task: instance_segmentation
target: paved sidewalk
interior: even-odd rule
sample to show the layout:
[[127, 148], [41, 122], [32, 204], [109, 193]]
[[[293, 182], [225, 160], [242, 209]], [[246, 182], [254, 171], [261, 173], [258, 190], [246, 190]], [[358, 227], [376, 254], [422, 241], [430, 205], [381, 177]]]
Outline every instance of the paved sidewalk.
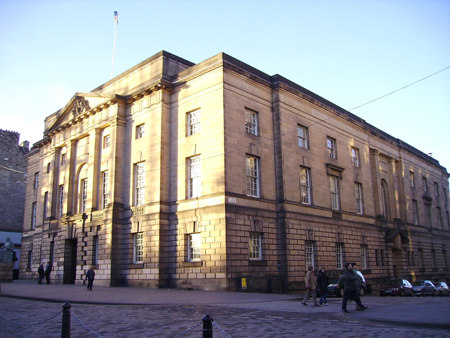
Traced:
[[130, 287], [96, 287], [94, 282], [94, 291], [87, 291], [85, 286], [79, 285], [46, 284], [40, 285], [33, 281], [20, 280], [10, 283], [2, 283], [0, 297], [8, 297], [24, 299], [76, 304], [109, 305], [155, 305], [212, 306], [226, 308], [232, 308], [251, 309], [263, 311], [276, 311], [311, 314], [333, 314], [346, 317], [353, 320], [416, 327], [450, 330], [450, 297], [404, 297], [383, 297], [366, 295], [362, 300], [364, 304], [369, 306], [369, 309], [363, 312], [353, 310], [353, 304], [349, 304], [350, 314], [344, 314], [340, 312], [341, 298], [328, 298], [330, 306], [313, 307], [310, 300], [307, 307], [301, 305], [299, 301], [304, 295], [287, 295], [260, 293], [206, 291], [192, 290], [168, 289], [154, 289]]

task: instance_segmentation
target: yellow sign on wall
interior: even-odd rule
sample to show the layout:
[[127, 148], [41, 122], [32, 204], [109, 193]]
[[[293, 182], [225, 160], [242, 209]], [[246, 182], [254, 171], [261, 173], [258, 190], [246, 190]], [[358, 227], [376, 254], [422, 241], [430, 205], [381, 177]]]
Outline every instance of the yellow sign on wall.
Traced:
[[242, 290], [247, 289], [247, 279], [245, 278], [241, 278], [241, 284]]

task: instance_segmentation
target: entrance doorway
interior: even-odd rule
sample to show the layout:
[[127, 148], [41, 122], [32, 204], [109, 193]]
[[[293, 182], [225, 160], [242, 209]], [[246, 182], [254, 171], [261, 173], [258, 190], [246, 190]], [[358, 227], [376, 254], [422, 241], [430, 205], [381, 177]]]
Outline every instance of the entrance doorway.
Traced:
[[64, 262], [63, 284], [75, 284], [76, 276], [77, 241], [77, 239], [69, 239], [65, 241]]

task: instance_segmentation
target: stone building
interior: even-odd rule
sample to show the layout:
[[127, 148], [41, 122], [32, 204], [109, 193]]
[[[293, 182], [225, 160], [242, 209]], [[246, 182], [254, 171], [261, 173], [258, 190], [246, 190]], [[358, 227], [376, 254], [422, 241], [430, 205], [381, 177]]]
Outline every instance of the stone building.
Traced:
[[[17, 259], [20, 257], [20, 252], [24, 212], [25, 200], [27, 164], [26, 156], [29, 151], [29, 142], [25, 141], [19, 144], [20, 134], [16, 132], [0, 129], [0, 249], [4, 245], [8, 237], [13, 241], [15, 248]], [[18, 278], [19, 264], [17, 260], [14, 265], [15, 278]]]
[[95, 265], [97, 284], [108, 286], [132, 286], [235, 290], [245, 287], [256, 291], [287, 292], [302, 289], [307, 265], [326, 266], [332, 273], [340, 271], [346, 261], [356, 262], [374, 289], [389, 278], [398, 277], [450, 280], [449, 185], [447, 171], [438, 161], [319, 96], [279, 75], [270, 76], [224, 53], [196, 64], [162, 51], [88, 93], [76, 93], [63, 108], [45, 119], [44, 138], [34, 145], [28, 157], [28, 175], [21, 273], [33, 279], [40, 261], [51, 260], [54, 266], [53, 278], [60, 283], [81, 283], [88, 265]]

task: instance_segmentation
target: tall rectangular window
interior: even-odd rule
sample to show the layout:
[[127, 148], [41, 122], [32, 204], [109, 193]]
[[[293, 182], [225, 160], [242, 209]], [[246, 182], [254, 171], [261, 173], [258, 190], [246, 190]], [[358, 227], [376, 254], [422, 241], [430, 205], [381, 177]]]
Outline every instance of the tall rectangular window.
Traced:
[[353, 147], [351, 148], [352, 162], [353, 166], [358, 167], [360, 167], [360, 160], [359, 149]]
[[262, 237], [261, 233], [250, 233], [249, 238], [249, 256], [250, 260], [261, 260], [262, 258], [261, 239]]
[[136, 126], [136, 139], [140, 139], [140, 138], [144, 137], [145, 131], [145, 125], [143, 124]]
[[87, 179], [83, 179], [81, 182], [81, 196], [80, 207], [81, 205], [80, 211], [84, 213], [85, 212], [87, 207], [88, 189], [88, 181]]
[[439, 196], [439, 191], [438, 184], [439, 183], [435, 182], [434, 183], [435, 196]]
[[63, 185], [60, 185], [59, 188], [58, 210], [58, 214], [59, 218], [61, 218], [63, 214], [64, 198], [64, 189]]
[[303, 126], [299, 125], [297, 126], [298, 132], [298, 146], [303, 148], [307, 149], [309, 148], [308, 141], [308, 128], [307, 128]]
[[310, 174], [310, 170], [309, 168], [301, 167], [300, 170], [300, 175], [301, 195], [301, 203], [310, 205], [311, 203], [311, 187]]
[[355, 191], [356, 205], [356, 209], [358, 214], [363, 214], [363, 210], [362, 191], [362, 184], [358, 183], [355, 183]]
[[192, 262], [201, 260], [201, 234], [199, 233], [195, 233], [193, 234], [189, 234], [188, 237], [188, 249], [189, 247], [188, 254], [188, 261]]
[[38, 172], [34, 174], [34, 186], [33, 184], [34, 189], [38, 189], [39, 185], [39, 172]]
[[145, 162], [140, 162], [142, 163], [137, 163], [135, 166], [135, 204], [136, 206], [143, 205], [144, 203], [145, 189]]
[[201, 159], [200, 155], [195, 157], [189, 158], [188, 163], [188, 198], [195, 198], [201, 196]]
[[103, 138], [103, 149], [106, 149], [110, 147], [110, 135], [105, 135]]
[[330, 185], [331, 201], [331, 206], [333, 210], [339, 210], [339, 195], [338, 178], [334, 176], [329, 176]]
[[316, 245], [314, 241], [306, 241], [305, 244], [305, 257], [306, 269], [308, 266], [312, 266], [315, 267], [315, 257]]
[[438, 228], [441, 229], [442, 229], [442, 219], [441, 208], [439, 207], [437, 207], [437, 220]]
[[339, 269], [343, 269], [343, 253], [344, 255], [343, 248], [343, 244], [341, 243], [336, 243], [335, 250], [336, 264], [336, 268]]
[[419, 224], [418, 211], [418, 205], [417, 200], [412, 200], [413, 212], [413, 214], [414, 224], [417, 225]]
[[109, 171], [104, 171], [102, 174], [102, 209], [105, 209], [108, 203], [109, 184]]
[[44, 193], [44, 197], [43, 214], [43, 222], [45, 222], [46, 217], [47, 219], [48, 208], [47, 203], [48, 205], [48, 192], [46, 192]]
[[327, 146], [329, 157], [335, 159], [337, 158], [336, 145], [336, 140], [332, 138], [328, 137], [327, 138]]
[[379, 266], [380, 265], [379, 254], [379, 250], [375, 249], [375, 262], [376, 266]]
[[61, 166], [65, 165], [66, 163], [66, 153], [63, 153], [61, 156]]
[[259, 197], [260, 193], [259, 167], [259, 159], [255, 157], [251, 156], [247, 156], [246, 159], [246, 166], [247, 188], [247, 196], [258, 197]]
[[31, 229], [35, 229], [36, 225], [37, 206], [37, 202], [33, 202], [32, 204], [32, 208], [31, 223]]
[[134, 250], [133, 255], [133, 263], [142, 263], [143, 261], [143, 234], [144, 233], [140, 232], [139, 233], [135, 233], [133, 236], [133, 246]]
[[431, 268], [436, 269], [438, 268], [436, 255], [436, 251], [433, 249], [432, 248], [431, 253], [432, 261], [433, 267]]
[[188, 132], [188, 136], [190, 136], [201, 132], [201, 110], [199, 109], [194, 111], [187, 114]]
[[424, 267], [423, 262], [424, 264], [423, 259], [423, 251], [424, 250], [420, 249], [418, 251], [418, 258], [419, 268], [423, 268]]
[[425, 204], [425, 208], [426, 218], [427, 224], [425, 224], [429, 227], [432, 227], [431, 210], [431, 206], [429, 204]]
[[93, 236], [93, 248], [92, 263], [93, 265], [97, 265], [98, 264], [98, 260], [99, 244], [99, 236]]
[[424, 192], [426, 193], [428, 192], [427, 179], [428, 178], [422, 177], [422, 181], [423, 187]]
[[33, 254], [33, 250], [32, 252], [33, 248], [31, 244], [31, 248], [28, 252], [27, 259], [27, 269], [30, 270], [32, 269], [32, 264]]
[[54, 250], [55, 242], [53, 241], [50, 242], [49, 259], [50, 263], [52, 263], [53, 265], [54, 259]]
[[367, 251], [368, 253], [367, 245], [361, 245], [361, 269], [366, 269], [368, 268], [367, 257]]
[[410, 171], [409, 176], [410, 180], [410, 184], [411, 188], [414, 188], [415, 186], [415, 179], [414, 172]]
[[258, 135], [258, 113], [249, 109], [245, 109], [245, 129], [247, 133], [254, 135]]
[[444, 267], [446, 269], [448, 269], [448, 261], [447, 257], [446, 250], [443, 250], [442, 252]]

